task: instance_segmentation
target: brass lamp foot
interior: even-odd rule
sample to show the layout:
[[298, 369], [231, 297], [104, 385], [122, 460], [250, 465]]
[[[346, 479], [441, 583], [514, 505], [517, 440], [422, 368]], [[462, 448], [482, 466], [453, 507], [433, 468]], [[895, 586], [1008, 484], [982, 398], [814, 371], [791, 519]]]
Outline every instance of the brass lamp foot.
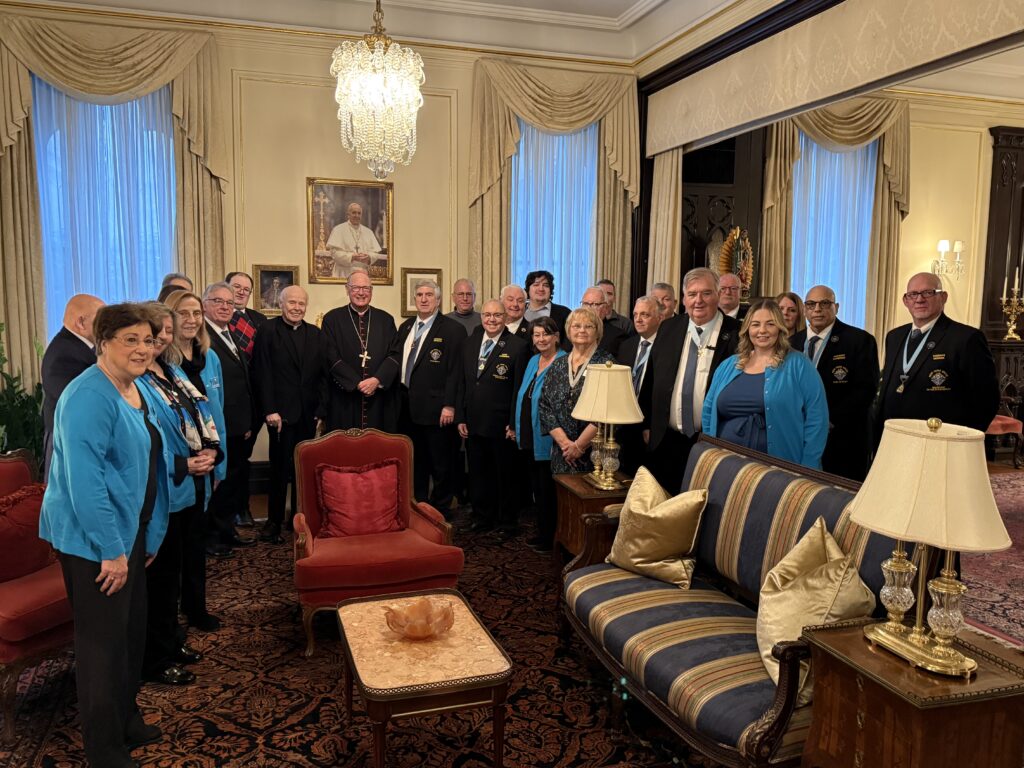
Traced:
[[936, 673], [951, 676], [958, 676], [969, 679], [978, 667], [976, 661], [965, 656], [948, 645], [942, 647], [931, 637], [926, 635], [916, 636], [911, 632], [893, 632], [886, 623], [867, 625], [864, 630], [865, 638], [874, 645], [880, 646], [904, 659], [914, 667], [918, 667]]

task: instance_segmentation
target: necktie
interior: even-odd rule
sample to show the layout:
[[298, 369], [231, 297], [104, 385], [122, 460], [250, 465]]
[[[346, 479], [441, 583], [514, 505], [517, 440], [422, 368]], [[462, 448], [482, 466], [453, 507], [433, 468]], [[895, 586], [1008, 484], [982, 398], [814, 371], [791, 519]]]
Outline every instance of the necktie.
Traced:
[[[695, 387], [695, 379], [699, 350], [694, 340], [690, 337], [689, 349], [682, 387], [682, 425], [684, 434], [688, 437], [692, 437], [698, 429], [699, 421], [694, 418], [693, 407], [693, 402]], [[697, 326], [698, 337], [702, 334], [703, 329]]]
[[494, 341], [490, 339], [486, 339], [481, 353], [479, 359], [477, 378], [479, 378], [483, 371], [490, 353], [494, 345]]
[[922, 331], [917, 328], [913, 328], [910, 334], [908, 346], [908, 353], [913, 354], [920, 342], [923, 335]]
[[410, 385], [412, 373], [425, 323], [424, 321], [419, 321], [417, 324], [414, 339], [408, 356], [406, 362], [406, 370], [404, 383], [408, 388]]
[[226, 329], [221, 332], [221, 334], [226, 344], [234, 356], [238, 357], [239, 353], [229, 330]]
[[808, 348], [807, 353], [809, 358], [813, 361], [818, 344], [822, 341], [820, 336], [812, 336], [808, 343]]
[[650, 342], [646, 339], [641, 341], [636, 361], [633, 367], [632, 374], [634, 392], [638, 394], [649, 352]]

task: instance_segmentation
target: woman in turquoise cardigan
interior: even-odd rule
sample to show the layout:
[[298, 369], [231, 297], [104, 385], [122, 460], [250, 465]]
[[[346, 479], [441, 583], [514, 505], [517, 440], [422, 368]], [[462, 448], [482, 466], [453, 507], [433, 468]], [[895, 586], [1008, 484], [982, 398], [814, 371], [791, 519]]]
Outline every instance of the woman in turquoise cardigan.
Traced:
[[819, 469], [829, 429], [828, 407], [822, 382], [813, 364], [806, 356], [790, 348], [781, 309], [773, 299], [761, 299], [752, 303], [741, 328], [738, 352], [723, 362], [716, 371], [704, 401], [702, 420], [704, 433], [814, 469]]
[[73, 614], [77, 690], [86, 759], [93, 768], [133, 765], [130, 750], [160, 737], [158, 727], [145, 725], [136, 705], [145, 635], [147, 602], [144, 568], [161, 546], [168, 519], [166, 472], [156, 403], [136, 381], [150, 363], [156, 330], [145, 307], [137, 304], [118, 304], [100, 308], [94, 322], [97, 363], [78, 376], [63, 392], [56, 406], [52, 459], [40, 517], [40, 537], [50, 542], [58, 553]]
[[163, 303], [153, 302], [147, 305], [161, 329], [156, 338], [153, 361], [139, 381], [158, 404], [169, 490], [169, 523], [161, 550], [146, 571], [148, 594], [147, 634], [143, 664], [143, 680], [169, 685], [186, 685], [195, 681], [195, 675], [184, 666], [201, 661], [202, 655], [186, 643], [178, 618], [183, 556], [183, 531], [195, 526], [205, 511], [211, 491], [211, 478], [217, 465], [224, 465], [224, 452], [220, 449], [223, 426], [223, 408], [219, 398], [208, 398], [193, 385], [178, 364], [182, 358], [174, 345], [177, 327], [175, 313]]
[[531, 323], [528, 332], [537, 353], [529, 361], [516, 399], [514, 419], [516, 441], [522, 453], [525, 465], [529, 467], [531, 486], [537, 509], [537, 534], [526, 543], [537, 551], [548, 552], [552, 550], [557, 515], [554, 483], [551, 472], [552, 437], [541, 430], [538, 407], [544, 380], [551, 363], [567, 354], [560, 348], [560, 335], [557, 323], [549, 317], [541, 317]]

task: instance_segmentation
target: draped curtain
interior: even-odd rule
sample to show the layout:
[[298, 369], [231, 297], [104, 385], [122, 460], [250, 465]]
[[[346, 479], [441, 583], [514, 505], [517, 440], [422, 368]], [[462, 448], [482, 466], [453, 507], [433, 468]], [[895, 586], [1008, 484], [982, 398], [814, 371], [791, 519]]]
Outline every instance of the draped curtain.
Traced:
[[558, 300], [574, 303], [587, 287], [594, 284], [598, 150], [598, 125], [592, 124], [583, 130], [567, 134], [549, 134], [521, 121], [519, 150], [512, 159], [510, 214], [512, 261], [511, 281], [522, 285], [525, 277], [531, 270], [546, 269], [553, 273]]
[[682, 292], [681, 278], [682, 224], [683, 201], [682, 182], [683, 149], [677, 148], [656, 155], [654, 159], [648, 265], [648, 286], [660, 282], [668, 283], [676, 289], [678, 297]]
[[781, 121], [770, 128], [768, 138], [768, 154], [764, 185], [762, 237], [760, 251], [761, 294], [774, 295], [790, 288], [789, 260], [791, 251], [793, 164], [799, 155], [799, 129], [817, 144], [833, 152], [846, 152], [878, 140], [874, 201], [868, 267], [865, 328], [881, 339], [896, 319], [887, 299], [899, 291], [897, 272], [901, 224], [909, 212], [909, 105], [907, 101], [876, 98], [860, 98], [816, 110]]
[[[495, 296], [510, 276], [509, 183], [512, 156], [516, 153], [520, 135], [517, 117], [545, 131], [564, 133], [577, 131], [597, 121], [600, 127], [600, 150], [598, 184], [598, 241], [604, 249], [598, 248], [599, 270], [611, 263], [629, 263], [629, 239], [619, 230], [629, 214], [622, 211], [625, 200], [632, 208], [638, 204], [640, 168], [636, 80], [634, 76], [530, 66], [500, 59], [479, 59], [474, 66], [474, 90], [470, 148], [470, 272], [484, 296]], [[628, 296], [629, 286], [617, 281], [618, 294]]]
[[111, 104], [132, 100], [169, 85], [175, 126], [177, 219], [176, 258], [179, 269], [188, 272], [199, 284], [224, 274], [222, 188], [226, 182], [228, 157], [224, 141], [215, 43], [211, 34], [49, 20], [18, 16], [0, 16], [0, 272], [4, 278], [0, 293], [0, 314], [7, 327], [5, 339], [13, 371], [20, 369], [30, 383], [39, 379], [35, 344], [46, 342], [42, 306], [41, 237], [31, 122], [32, 99], [29, 72], [36, 74], [77, 99], [94, 103]]

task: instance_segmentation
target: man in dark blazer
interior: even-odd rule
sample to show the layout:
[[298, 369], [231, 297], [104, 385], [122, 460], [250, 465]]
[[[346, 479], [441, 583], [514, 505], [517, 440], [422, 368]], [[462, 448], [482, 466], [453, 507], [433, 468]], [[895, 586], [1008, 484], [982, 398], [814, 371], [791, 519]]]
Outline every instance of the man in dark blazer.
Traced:
[[439, 313], [440, 287], [431, 280], [419, 280], [414, 287], [417, 315], [404, 321], [399, 328], [391, 352], [392, 357], [401, 362], [399, 431], [411, 438], [414, 448], [414, 495], [417, 500], [428, 501], [444, 514], [448, 513], [454, 495], [453, 468], [457, 450], [455, 416], [462, 392], [462, 351], [467, 338], [464, 326]]
[[639, 400], [643, 412], [648, 451], [646, 465], [667, 492], [677, 494], [680, 490], [689, 452], [700, 433], [703, 400], [716, 368], [737, 350], [739, 323], [718, 310], [718, 275], [706, 268], [696, 268], [685, 274], [683, 282], [683, 301], [685, 312], [662, 322], [648, 362]]
[[986, 431], [995, 414], [999, 401], [998, 382], [993, 357], [983, 334], [977, 329], [949, 319], [943, 311], [947, 296], [938, 277], [930, 273], [919, 273], [910, 279], [902, 301], [912, 316], [912, 323], [890, 330], [885, 339], [885, 360], [876, 408], [875, 443], [880, 440], [885, 420], [892, 418], [927, 419], [936, 416], [944, 422]]
[[619, 327], [609, 321], [611, 307], [606, 294], [600, 286], [594, 286], [585, 290], [579, 306], [591, 309], [602, 320], [603, 332], [598, 348], [608, 351], [612, 356], [617, 356], [619, 347], [626, 337]]
[[294, 450], [297, 443], [314, 437], [317, 424], [325, 415], [326, 384], [320, 351], [320, 329], [304, 321], [309, 296], [300, 286], [288, 286], [281, 293], [282, 316], [269, 320], [262, 325], [255, 341], [253, 366], [261, 405], [260, 415], [268, 427], [270, 469], [271, 473], [267, 520], [259, 535], [260, 540], [272, 543], [282, 543], [281, 530], [284, 519], [286, 490], [291, 483], [291, 507], [293, 515], [297, 510], [297, 493], [294, 469]]
[[[616, 362], [631, 367], [634, 393], [639, 397], [646, 376], [651, 350], [657, 339], [662, 317], [661, 306], [653, 296], [644, 296], [637, 299], [633, 312], [633, 323], [636, 333], [632, 334], [620, 345]], [[627, 474], [635, 475], [636, 471], [646, 460], [646, 446], [642, 438], [643, 424], [622, 425], [616, 429], [616, 439], [620, 446], [620, 470]]]
[[517, 526], [516, 487], [526, 479], [517, 472], [516, 445], [512, 438], [512, 412], [528, 357], [527, 343], [510, 333], [504, 325], [504, 307], [499, 301], [491, 300], [484, 303], [481, 313], [482, 326], [474, 330], [466, 342], [463, 355], [464, 396], [457, 414], [459, 435], [467, 439], [470, 494], [474, 518], [469, 530], [484, 531], [497, 527], [500, 535], [507, 537], [515, 534]]
[[733, 318], [742, 323], [749, 309], [749, 305], [741, 304], [743, 283], [739, 276], [733, 273], [725, 273], [719, 277], [719, 308], [725, 315]]
[[871, 410], [877, 390], [879, 372], [876, 340], [870, 333], [837, 320], [839, 307], [833, 290], [826, 286], [814, 286], [806, 295], [804, 304], [809, 327], [796, 334], [790, 341], [794, 349], [805, 353], [814, 362], [824, 385], [828, 403], [830, 430], [821, 463], [825, 471], [859, 481], [865, 479], [873, 447]]
[[[562, 348], [568, 352], [571, 348], [571, 344], [568, 339], [566, 324], [571, 308], [553, 302], [555, 287], [553, 274], [546, 270], [536, 270], [527, 274], [524, 282], [528, 295], [529, 301], [525, 311], [525, 317], [528, 323], [541, 316], [549, 316], [558, 325]], [[531, 339], [527, 339], [528, 345]]]
[[77, 294], [70, 299], [66, 305], [62, 327], [52, 339], [43, 356], [41, 366], [41, 376], [43, 392], [44, 448], [44, 481], [48, 473], [52, 450], [52, 440], [55, 410], [58, 399], [68, 384], [96, 361], [93, 331], [93, 322], [98, 309], [105, 304], [100, 298], [86, 294]]
[[500, 298], [504, 310], [506, 327], [510, 333], [530, 344], [530, 339], [528, 331], [530, 321], [525, 318], [526, 302], [526, 293], [519, 285], [510, 284], [501, 289]]
[[257, 406], [252, 387], [249, 357], [235, 342], [228, 325], [234, 312], [233, 291], [227, 283], [219, 282], [207, 287], [203, 295], [203, 306], [212, 350], [217, 354], [222, 366], [227, 452], [226, 477], [213, 491], [208, 508], [208, 553], [216, 557], [226, 557], [231, 555], [231, 547], [253, 545], [254, 541], [239, 537], [234, 526], [236, 516], [248, 507], [247, 467], [252, 447], [250, 439], [259, 422], [256, 414]]

